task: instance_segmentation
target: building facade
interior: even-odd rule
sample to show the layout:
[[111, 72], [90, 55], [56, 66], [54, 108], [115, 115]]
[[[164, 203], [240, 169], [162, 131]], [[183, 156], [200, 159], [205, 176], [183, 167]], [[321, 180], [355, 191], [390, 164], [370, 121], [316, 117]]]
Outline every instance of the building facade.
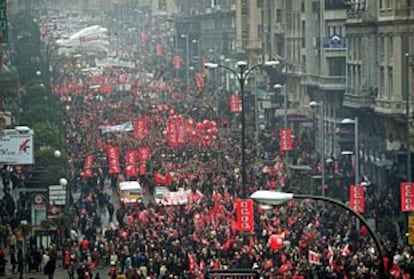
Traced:
[[[360, 153], [363, 159], [361, 163], [362, 171], [368, 175], [380, 185], [398, 187], [399, 182], [407, 179], [407, 140], [413, 135], [411, 124], [408, 130], [407, 121], [412, 122], [413, 86], [413, 75], [412, 56], [414, 52], [414, 4], [410, 1], [381, 1], [365, 0], [351, 3], [348, 10], [346, 27], [349, 39], [347, 66], [347, 88], [344, 100], [344, 107], [350, 110], [361, 119], [361, 130]], [[408, 61], [411, 65], [406, 64], [405, 54], [410, 55]], [[409, 111], [407, 116], [407, 99]], [[410, 149], [414, 148], [411, 142]]]

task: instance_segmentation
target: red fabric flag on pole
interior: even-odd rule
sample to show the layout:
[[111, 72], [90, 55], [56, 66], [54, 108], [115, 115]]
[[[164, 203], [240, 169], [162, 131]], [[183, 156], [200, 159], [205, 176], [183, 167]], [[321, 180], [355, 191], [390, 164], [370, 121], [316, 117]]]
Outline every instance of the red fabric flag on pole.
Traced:
[[146, 174], [147, 170], [146, 169], [146, 163], [151, 157], [151, 149], [148, 147], [139, 147], [138, 150], [138, 154], [140, 165], [140, 173], [141, 175]]
[[233, 94], [228, 97], [229, 99], [229, 104], [230, 112], [234, 113], [238, 113], [241, 112], [241, 101], [238, 95]]
[[402, 182], [400, 186], [401, 206], [401, 211], [406, 212], [414, 211], [414, 183], [410, 183]]
[[134, 137], [137, 139], [143, 139], [146, 135], [148, 131], [147, 126], [147, 119], [144, 117], [138, 117], [135, 122], [134, 129]]
[[137, 152], [134, 150], [127, 150], [125, 156], [125, 166], [126, 164], [125, 172], [128, 177], [135, 177], [138, 175], [136, 163], [137, 163]]
[[204, 74], [203, 72], [197, 72], [195, 75], [196, 88], [197, 87], [199, 89], [203, 89], [205, 87]]
[[120, 172], [119, 152], [119, 151], [117, 147], [115, 147], [110, 146], [106, 148], [107, 157], [109, 168], [108, 172], [110, 173], [108, 174], [119, 174]]
[[254, 209], [253, 200], [249, 199], [245, 199], [241, 200], [237, 200], [235, 203], [235, 206], [237, 218], [237, 226], [239, 230], [239, 231], [246, 232], [252, 232], [254, 229]]
[[361, 186], [359, 186], [351, 185], [349, 189], [350, 196], [349, 203], [350, 208], [359, 213], [363, 213], [364, 211], [364, 188]]
[[93, 177], [93, 171], [94, 159], [94, 155], [91, 154], [86, 157], [84, 163], [84, 168], [82, 176], [85, 178], [89, 178]]
[[321, 264], [320, 259], [320, 254], [315, 252], [311, 250], [309, 250], [308, 255], [308, 262], [311, 264], [319, 265]]
[[178, 138], [179, 135], [178, 130], [178, 126], [176, 121], [174, 120], [169, 120], [167, 124], [167, 142], [168, 146], [172, 147], [176, 147], [179, 145]]

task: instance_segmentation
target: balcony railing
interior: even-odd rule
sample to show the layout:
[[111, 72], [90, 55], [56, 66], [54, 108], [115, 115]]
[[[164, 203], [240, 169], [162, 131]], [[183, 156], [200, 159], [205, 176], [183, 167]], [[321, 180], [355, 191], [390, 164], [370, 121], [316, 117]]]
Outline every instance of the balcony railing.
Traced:
[[329, 90], [344, 90], [345, 88], [345, 83], [346, 79], [345, 76], [326, 76], [310, 75], [306, 75], [302, 80], [302, 84], [314, 85], [322, 89]]
[[346, 38], [338, 35], [334, 35], [323, 39], [323, 48], [330, 49], [345, 49], [346, 47]]

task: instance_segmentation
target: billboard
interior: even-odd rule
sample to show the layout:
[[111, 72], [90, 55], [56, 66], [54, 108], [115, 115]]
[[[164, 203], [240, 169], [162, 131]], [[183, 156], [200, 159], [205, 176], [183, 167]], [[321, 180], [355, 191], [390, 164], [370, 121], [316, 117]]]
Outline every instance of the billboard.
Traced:
[[33, 148], [34, 150], [33, 141], [33, 131], [29, 130], [28, 132], [20, 133], [16, 131], [8, 133], [6, 129], [4, 134], [0, 134], [0, 163], [4, 164], [13, 165], [25, 165], [34, 163], [33, 156]]

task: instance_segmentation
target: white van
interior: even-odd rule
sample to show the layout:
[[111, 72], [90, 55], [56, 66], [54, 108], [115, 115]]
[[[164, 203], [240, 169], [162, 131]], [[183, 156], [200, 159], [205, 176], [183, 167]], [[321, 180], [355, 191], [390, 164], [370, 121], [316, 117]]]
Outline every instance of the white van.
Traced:
[[119, 183], [120, 201], [123, 203], [127, 204], [131, 204], [135, 203], [143, 197], [143, 193], [141, 185], [136, 181], [125, 181]]

